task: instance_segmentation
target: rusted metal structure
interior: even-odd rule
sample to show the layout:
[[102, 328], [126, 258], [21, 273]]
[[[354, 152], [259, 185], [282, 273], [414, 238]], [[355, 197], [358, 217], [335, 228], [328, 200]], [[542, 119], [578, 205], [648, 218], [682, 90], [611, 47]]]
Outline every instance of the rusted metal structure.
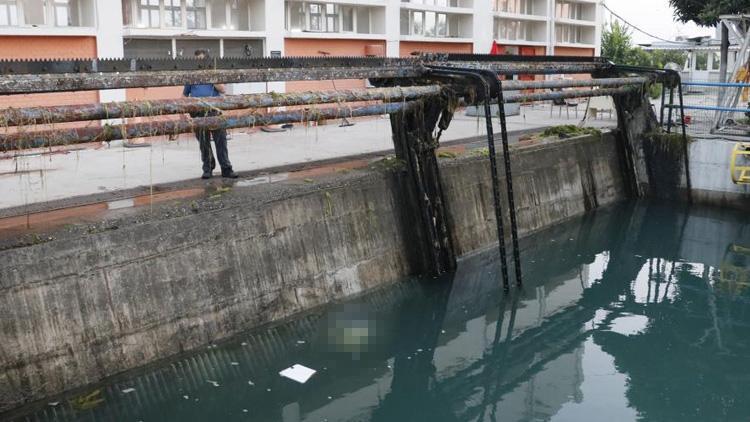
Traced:
[[[506, 103], [611, 95], [615, 98], [619, 115], [647, 109], [643, 100], [644, 86], [655, 82], [666, 83], [671, 89], [679, 85], [679, 77], [667, 72], [617, 66], [599, 57], [532, 57], [454, 54], [426, 54], [409, 58], [321, 57], [194, 59], [165, 60], [161, 59], [72, 60], [60, 61], [0, 61], [0, 95], [183, 85], [187, 84], [352, 79], [368, 79], [377, 88], [281, 94], [275, 93], [153, 101], [138, 101], [53, 107], [7, 108], [0, 111], [0, 125], [13, 128], [0, 134], [0, 151], [185, 133], [200, 129], [236, 128], [274, 124], [390, 114], [396, 156], [407, 165], [402, 187], [408, 200], [406, 213], [414, 218], [414, 237], [420, 240], [422, 247], [415, 267], [428, 274], [440, 274], [454, 269], [456, 261], [449, 230], [436, 155], [440, 132], [448, 127], [454, 112], [459, 105], [480, 104], [484, 107], [504, 286], [511, 285], [506, 256], [504, 219], [508, 217], [516, 282], [520, 287], [522, 279], [511, 165], [504, 109]], [[504, 196], [499, 181], [493, 117], [499, 118], [503, 161], [506, 183]], [[592, 79], [512, 81], [512, 75], [548, 75], [553, 74], [587, 74]], [[102, 120], [102, 124], [82, 128], [38, 129], [33, 125]], [[170, 116], [175, 118], [132, 123], [111, 124], [110, 119]], [[626, 118], [620, 118], [620, 128], [626, 138], [639, 128], [629, 128]], [[222, 116], [207, 116], [216, 111], [242, 110]], [[288, 106], [305, 106], [295, 110], [268, 110]], [[491, 104], [498, 104], [498, 116], [491, 115]]]

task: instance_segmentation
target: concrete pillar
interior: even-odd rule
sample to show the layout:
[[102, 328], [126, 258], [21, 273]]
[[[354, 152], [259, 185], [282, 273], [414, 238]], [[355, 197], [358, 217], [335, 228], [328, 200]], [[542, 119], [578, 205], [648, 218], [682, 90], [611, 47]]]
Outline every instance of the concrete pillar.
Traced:
[[594, 38], [596, 46], [595, 51], [595, 56], [601, 56], [601, 45], [602, 27], [604, 20], [604, 9], [601, 4], [597, 2], [595, 6], [595, 18], [596, 22], [595, 31], [595, 38]]
[[[95, 0], [96, 23], [97, 27], [96, 38], [97, 54], [98, 58], [122, 58], [124, 55], [122, 7], [118, 4], [114, 8], [111, 0]], [[123, 101], [126, 99], [126, 93], [124, 89], [118, 89], [116, 90], [105, 90], [99, 91], [99, 96], [100, 102]]]
[[[268, 56], [278, 53], [285, 55], [284, 43], [285, 23], [285, 2], [278, 0], [265, 0], [264, 4], [265, 10], [265, 32], [266, 36], [265, 49], [265, 55]], [[267, 87], [269, 92], [285, 92], [285, 82], [268, 82]]]
[[474, 41], [473, 52], [476, 54], [489, 54], [494, 37], [494, 18], [491, 0], [474, 0], [473, 31], [473, 37]]
[[555, 25], [556, 20], [555, 13], [555, 0], [547, 0], [547, 41], [547, 55], [554, 55], [555, 53], [556, 34]]
[[400, 57], [400, 12], [401, 0], [387, 0], [386, 5], [385, 17], [386, 51], [386, 57]]

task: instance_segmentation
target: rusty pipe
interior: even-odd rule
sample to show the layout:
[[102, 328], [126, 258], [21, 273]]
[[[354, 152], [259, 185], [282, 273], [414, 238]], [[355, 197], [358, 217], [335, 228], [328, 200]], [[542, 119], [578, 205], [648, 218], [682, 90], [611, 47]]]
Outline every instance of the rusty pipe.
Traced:
[[0, 127], [96, 120], [156, 116], [190, 113], [196, 114], [216, 110], [228, 110], [337, 103], [368, 101], [406, 101], [441, 94], [442, 88], [438, 85], [419, 86], [328, 91], [289, 93], [282, 94], [274, 93], [267, 93], [198, 98], [185, 98], [166, 100], [119, 102], [43, 107], [35, 107], [0, 110]]
[[217, 116], [188, 119], [184, 118], [173, 120], [77, 128], [67, 128], [54, 130], [27, 132], [18, 132], [0, 135], [0, 152], [23, 149], [77, 144], [91, 142], [97, 142], [165, 135], [173, 135], [192, 132], [197, 129], [213, 130], [261, 126], [286, 123], [313, 121], [387, 114], [399, 111], [414, 104], [410, 101], [389, 103], [350, 108], [346, 107], [334, 107], [263, 114], [253, 113], [234, 116]]

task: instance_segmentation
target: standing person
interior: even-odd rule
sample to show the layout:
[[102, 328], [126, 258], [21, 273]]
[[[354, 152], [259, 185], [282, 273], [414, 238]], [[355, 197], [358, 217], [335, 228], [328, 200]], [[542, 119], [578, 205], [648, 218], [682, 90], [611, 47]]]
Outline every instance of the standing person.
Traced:
[[[227, 178], [238, 178], [238, 175], [233, 170], [228, 157], [227, 140], [227, 134], [224, 128], [213, 130], [205, 128], [196, 128], [195, 133], [197, 139], [199, 143], [203, 168], [202, 179], [208, 179], [212, 177], [212, 172], [215, 168], [216, 163], [211, 146], [211, 139], [213, 139], [216, 149], [216, 157], [221, 168], [222, 177]], [[196, 84], [194, 85], [185, 85], [183, 92], [183, 96], [188, 97], [215, 97], [224, 94], [224, 86], [220, 84]], [[217, 116], [222, 113], [215, 109], [200, 113], [191, 113], [191, 118], [202, 117]], [[208, 51], [200, 49], [195, 51], [195, 57], [198, 59], [205, 59], [209, 58]]]

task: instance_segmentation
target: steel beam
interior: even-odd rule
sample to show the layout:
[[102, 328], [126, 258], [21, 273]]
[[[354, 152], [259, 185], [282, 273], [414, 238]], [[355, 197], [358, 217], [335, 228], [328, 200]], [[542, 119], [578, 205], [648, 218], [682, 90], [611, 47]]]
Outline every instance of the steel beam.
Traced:
[[351, 108], [347, 107], [334, 107], [263, 114], [259, 113], [246, 114], [235, 116], [220, 116], [189, 119], [185, 118], [170, 120], [117, 125], [111, 125], [77, 128], [64, 128], [53, 130], [29, 132], [18, 132], [0, 135], [0, 152], [12, 150], [68, 145], [91, 142], [97, 142], [165, 135], [174, 135], [192, 132], [197, 129], [207, 129], [212, 130], [251, 127], [287, 123], [314, 122], [332, 119], [347, 118], [394, 113], [412, 106], [413, 102], [407, 101], [364, 106]]
[[338, 103], [373, 101], [407, 101], [437, 95], [442, 92], [442, 87], [438, 85], [421, 86], [306, 92], [280, 94], [269, 93], [199, 98], [186, 98], [165, 100], [121, 102], [26, 108], [0, 110], [0, 127], [96, 120], [156, 116], [187, 113], [198, 114], [213, 110], [229, 110]]

